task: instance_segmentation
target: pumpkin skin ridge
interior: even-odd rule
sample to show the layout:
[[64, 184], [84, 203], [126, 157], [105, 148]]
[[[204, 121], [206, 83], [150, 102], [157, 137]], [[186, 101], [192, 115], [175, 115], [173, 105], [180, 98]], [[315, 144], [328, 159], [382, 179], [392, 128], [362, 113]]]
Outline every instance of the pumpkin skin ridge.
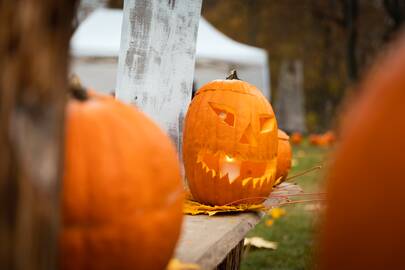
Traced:
[[258, 89], [253, 85], [241, 80], [234, 79], [232, 80], [216, 80], [209, 82], [201, 87], [196, 93], [197, 96], [199, 93], [203, 93], [207, 91], [229, 91], [244, 94], [263, 97], [265, 100], [265, 98], [260, 90]]
[[277, 162], [277, 167], [276, 180], [280, 178], [281, 176], [281, 179], [277, 182], [279, 183], [284, 182], [287, 178], [290, 168], [291, 170], [292, 150], [291, 145], [289, 141], [289, 137], [285, 132], [280, 129], [278, 129], [278, 141]]
[[[71, 171], [64, 175], [63, 188], [63, 229], [61, 235], [61, 269], [90, 269], [163, 269], [173, 253], [181, 228], [183, 194], [177, 157], [174, 148], [169, 138], [153, 123], [148, 120], [144, 123], [146, 118], [141, 112], [129, 106], [122, 108], [122, 104], [109, 97], [96, 98], [91, 97], [89, 101], [82, 103], [73, 101], [68, 104], [67, 123], [67, 158], [65, 159], [66, 169]], [[115, 212], [105, 218], [102, 211], [92, 209], [94, 202], [92, 198], [88, 206], [83, 207], [79, 202], [75, 203], [77, 189], [87, 189], [92, 188], [93, 184], [83, 184], [83, 180], [89, 179], [94, 172], [90, 171], [84, 172], [88, 168], [98, 171], [104, 170], [103, 166], [92, 167], [94, 154], [81, 149], [91, 147], [96, 154], [105, 149], [109, 149], [110, 153], [120, 161], [123, 157], [116, 154], [113, 150], [120, 152], [137, 145], [135, 141], [145, 136], [147, 146], [152, 141], [162, 141], [159, 146], [153, 146], [149, 152], [166, 153], [164, 157], [157, 158], [164, 164], [160, 172], [153, 172], [154, 175], [163, 175], [163, 179], [158, 179], [172, 184], [162, 186], [155, 188], [152, 181], [136, 180], [143, 182], [152, 189], [157, 190], [163, 187], [170, 190], [153, 200], [153, 204], [146, 204], [139, 201], [140, 208], [128, 206], [117, 198]], [[114, 138], [121, 132], [127, 133], [125, 142], [129, 142], [129, 146], [120, 148], [113, 145], [113, 140], [104, 134], [107, 133]], [[104, 192], [110, 192], [126, 185], [131, 184], [132, 180], [124, 182], [125, 173], [114, 178], [112, 182], [120, 184], [108, 188]], [[77, 168], [77, 161], [80, 162], [84, 157], [76, 151], [89, 155], [81, 168]], [[72, 168], [80, 170], [83, 175], [79, 179], [75, 179], [70, 176], [77, 175]], [[100, 142], [99, 137], [105, 137], [105, 146], [97, 147], [95, 143]], [[147, 167], [158, 165], [158, 162], [145, 161]], [[131, 124], [136, 127], [136, 132], [128, 133]], [[100, 202], [112, 201], [102, 195]], [[82, 136], [71, 136], [72, 133], [84, 132]], [[118, 163], [116, 171], [121, 172], [122, 165]], [[101, 193], [96, 190], [92, 191], [99, 198]], [[137, 116], [128, 118], [129, 111]], [[100, 130], [104, 132], [94, 136], [95, 132]], [[153, 252], [157, 247], [159, 252], [158, 256]], [[74, 205], [65, 205], [69, 201], [73, 201]], [[72, 124], [76, 126], [75, 130], [71, 130]], [[73, 147], [80, 143], [79, 149]], [[130, 198], [131, 202], [138, 198]], [[129, 194], [124, 187], [124, 193]], [[130, 197], [136, 197], [136, 192]], [[140, 156], [137, 160], [144, 160]]]
[[217, 89], [211, 88], [213, 89], [206, 89], [200, 90], [197, 92], [196, 92], [195, 96], [198, 96], [196, 95], [201, 94], [205, 92], [216, 91], [227, 91], [236, 93], [246, 95], [255, 96], [254, 94], [248, 93], [240, 90], [234, 89], [229, 89], [225, 90]]

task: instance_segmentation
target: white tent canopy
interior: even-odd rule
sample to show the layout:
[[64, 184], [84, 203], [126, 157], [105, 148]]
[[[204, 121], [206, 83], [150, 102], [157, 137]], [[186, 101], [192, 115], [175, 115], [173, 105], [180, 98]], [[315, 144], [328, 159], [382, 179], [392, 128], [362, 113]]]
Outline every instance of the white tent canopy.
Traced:
[[[234, 41], [216, 29], [203, 18], [200, 19], [196, 50], [196, 61], [195, 80], [198, 87], [210, 80], [221, 78], [232, 68], [237, 68], [241, 78], [250, 82], [260, 88], [267, 97], [270, 97], [267, 53], [265, 50], [250, 46]], [[122, 10], [106, 9], [102, 8], [95, 11], [80, 24], [71, 41], [71, 52], [75, 59], [73, 67], [73, 71], [79, 74], [85, 83], [100, 88], [95, 81], [90, 80], [85, 76], [99, 78], [102, 76], [91, 75], [88, 59], [117, 58], [119, 53], [121, 37], [122, 15]], [[100, 72], [111, 72], [115, 69], [111, 65], [111, 68], [105, 67], [100, 67]], [[80, 65], [79, 59], [87, 59], [87, 63]], [[108, 83], [110, 88], [112, 83]]]

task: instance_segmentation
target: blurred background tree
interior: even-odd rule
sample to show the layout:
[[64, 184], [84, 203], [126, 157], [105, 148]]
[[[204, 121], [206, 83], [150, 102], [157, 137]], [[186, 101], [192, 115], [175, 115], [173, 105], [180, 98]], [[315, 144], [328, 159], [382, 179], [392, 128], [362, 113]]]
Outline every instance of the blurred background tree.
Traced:
[[353, 87], [387, 41], [393, 38], [403, 22], [405, 17], [405, 0], [294, 0], [252, 0], [248, 1], [240, 0], [204, 0], [203, 11], [203, 16], [221, 31], [238, 41], [264, 48], [269, 52], [270, 60], [273, 97], [277, 100], [277, 90], [280, 67], [283, 60], [300, 59], [304, 64], [304, 86], [307, 127], [309, 131], [319, 131], [329, 128], [339, 104], [346, 90]]
[[[307, 129], [311, 132], [319, 132], [329, 128], [339, 107], [340, 102], [348, 89], [354, 89], [356, 84], [387, 42], [393, 39], [405, 20], [405, 0], [226, 0], [203, 0], [202, 15], [218, 29], [235, 40], [241, 42], [266, 49], [270, 55], [271, 82], [273, 101], [277, 99], [278, 81], [282, 62], [299, 60], [303, 62], [306, 118]], [[109, 0], [109, 7], [122, 8], [122, 0]]]

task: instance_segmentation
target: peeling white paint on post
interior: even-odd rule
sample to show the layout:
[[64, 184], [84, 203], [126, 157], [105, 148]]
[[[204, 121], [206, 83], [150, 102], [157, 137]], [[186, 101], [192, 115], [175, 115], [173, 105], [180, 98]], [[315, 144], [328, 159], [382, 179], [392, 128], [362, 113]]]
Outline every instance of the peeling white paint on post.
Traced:
[[125, 0], [120, 53], [119, 58], [117, 81], [116, 97], [127, 103], [134, 104], [154, 119], [169, 134], [180, 149], [181, 132], [184, 115], [191, 98], [192, 83], [194, 74], [195, 48], [201, 9], [201, 0]]

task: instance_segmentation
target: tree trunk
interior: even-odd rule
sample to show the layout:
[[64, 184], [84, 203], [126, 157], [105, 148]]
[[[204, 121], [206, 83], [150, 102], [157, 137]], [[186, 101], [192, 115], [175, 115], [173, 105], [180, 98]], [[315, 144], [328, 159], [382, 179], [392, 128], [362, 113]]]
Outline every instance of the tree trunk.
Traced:
[[400, 28], [404, 22], [405, 20], [405, 1], [401, 0], [385, 0], [383, 2], [384, 4], [384, 8], [387, 14], [391, 20], [392, 25], [389, 28], [384, 36], [385, 40], [390, 40]]
[[275, 105], [278, 122], [278, 127], [289, 133], [294, 132], [299, 132], [303, 133], [306, 132], [305, 119], [305, 115], [303, 87], [303, 65], [301, 60], [287, 61], [289, 60], [283, 60], [281, 65], [278, 83], [277, 99]]
[[57, 269], [57, 237], [59, 221], [60, 186], [64, 107], [66, 99], [69, 38], [71, 34], [72, 19], [75, 11], [75, 1], [33, 0], [21, 0], [17, 1], [0, 0], [0, 269]]
[[358, 33], [357, 32], [358, 5], [358, 0], [345, 0], [343, 5], [344, 11], [344, 19], [347, 36], [347, 46], [346, 50], [347, 64], [347, 68], [349, 80], [352, 82], [356, 81], [358, 78], [358, 68], [356, 56], [357, 40]]

